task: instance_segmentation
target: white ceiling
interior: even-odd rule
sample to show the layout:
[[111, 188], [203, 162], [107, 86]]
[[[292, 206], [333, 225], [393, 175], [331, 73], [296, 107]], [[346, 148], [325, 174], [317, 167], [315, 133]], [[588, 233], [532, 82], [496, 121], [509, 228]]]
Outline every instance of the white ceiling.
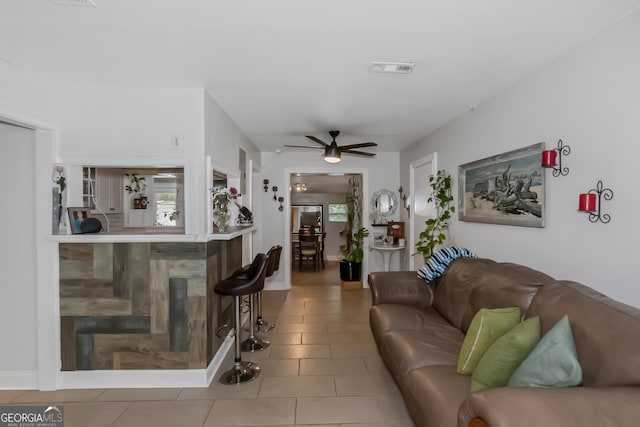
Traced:
[[[342, 130], [338, 144], [374, 141], [380, 144], [374, 151], [398, 151], [501, 90], [523, 78], [640, 6], [640, 0], [353, 0], [95, 0], [96, 8], [58, 7], [46, 0], [1, 0], [0, 5], [0, 59], [24, 69], [72, 80], [101, 84], [156, 87], [205, 87], [261, 151], [274, 151], [284, 144], [315, 145], [303, 137], [308, 133], [330, 142], [329, 129]], [[367, 71], [369, 61], [415, 61], [416, 70], [410, 75], [373, 74]]]

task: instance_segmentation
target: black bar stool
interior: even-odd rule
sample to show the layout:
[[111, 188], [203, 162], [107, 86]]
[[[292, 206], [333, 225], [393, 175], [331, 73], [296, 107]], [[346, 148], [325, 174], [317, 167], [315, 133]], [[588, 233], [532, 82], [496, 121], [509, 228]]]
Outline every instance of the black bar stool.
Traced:
[[239, 270], [228, 278], [222, 280], [215, 285], [214, 291], [221, 295], [233, 296], [234, 300], [234, 319], [235, 335], [234, 339], [235, 351], [234, 367], [222, 375], [219, 381], [224, 384], [239, 384], [251, 381], [257, 377], [260, 372], [260, 368], [257, 364], [250, 362], [241, 360], [240, 325], [241, 327], [241, 300], [244, 295], [251, 295], [263, 288], [268, 260], [267, 254], [259, 253], [254, 259], [251, 265], [247, 268]]
[[[280, 257], [282, 250], [282, 246], [278, 245], [271, 247], [268, 253], [269, 260], [265, 277], [271, 277], [275, 271], [279, 270]], [[268, 332], [276, 326], [275, 323], [270, 323], [262, 319], [262, 301], [261, 297], [262, 293], [262, 290], [257, 293], [257, 298], [258, 312], [256, 324], [258, 332]]]

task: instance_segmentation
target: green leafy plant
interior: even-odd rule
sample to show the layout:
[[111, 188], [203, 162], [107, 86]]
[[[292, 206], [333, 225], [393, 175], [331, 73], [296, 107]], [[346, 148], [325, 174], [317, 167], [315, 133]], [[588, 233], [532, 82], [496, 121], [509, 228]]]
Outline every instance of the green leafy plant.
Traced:
[[426, 229], [420, 233], [418, 242], [416, 244], [416, 251], [415, 255], [419, 253], [426, 259], [432, 256], [437, 245], [443, 244], [447, 237], [445, 233], [448, 229], [452, 215], [455, 211], [455, 207], [450, 205], [454, 198], [451, 194], [451, 187], [452, 179], [450, 175], [446, 174], [444, 170], [439, 170], [436, 175], [429, 178], [429, 185], [432, 191], [427, 201], [433, 204], [435, 212], [435, 216], [425, 221]]
[[129, 178], [130, 182], [129, 185], [125, 186], [125, 190], [130, 194], [135, 193], [141, 194], [145, 192], [147, 187], [146, 180], [145, 176], [140, 176], [136, 173], [129, 174], [125, 172], [125, 175]]
[[340, 250], [344, 257], [344, 260], [354, 262], [362, 262], [364, 256], [363, 243], [365, 237], [369, 236], [369, 231], [365, 228], [361, 226], [360, 191], [355, 177], [349, 178], [349, 192], [346, 198], [346, 212], [347, 220], [345, 225], [345, 229], [340, 232], [340, 236], [345, 237], [345, 243], [339, 246]]

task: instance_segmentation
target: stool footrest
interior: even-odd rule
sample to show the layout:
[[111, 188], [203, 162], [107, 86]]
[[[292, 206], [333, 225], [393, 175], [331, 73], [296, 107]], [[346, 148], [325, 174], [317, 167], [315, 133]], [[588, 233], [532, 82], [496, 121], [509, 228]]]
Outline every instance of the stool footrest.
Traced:
[[251, 381], [257, 378], [260, 373], [260, 368], [256, 363], [245, 361], [241, 361], [232, 368], [220, 376], [219, 382], [226, 385], [237, 385]]

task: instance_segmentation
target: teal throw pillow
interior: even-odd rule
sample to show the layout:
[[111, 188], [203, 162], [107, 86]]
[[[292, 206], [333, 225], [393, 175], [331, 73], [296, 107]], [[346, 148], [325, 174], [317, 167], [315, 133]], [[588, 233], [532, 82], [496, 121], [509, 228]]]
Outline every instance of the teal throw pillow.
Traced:
[[538, 316], [525, 320], [514, 327], [508, 332], [497, 340], [485, 353], [482, 357], [472, 375], [471, 384], [471, 391], [475, 392], [491, 388], [507, 386], [509, 380], [515, 371], [537, 344], [540, 338], [540, 325]]
[[508, 386], [513, 387], [566, 387], [577, 386], [582, 383], [582, 371], [578, 360], [572, 332], [568, 317], [565, 315], [552, 329], [548, 331], [528, 356], [517, 369], [509, 381]]

